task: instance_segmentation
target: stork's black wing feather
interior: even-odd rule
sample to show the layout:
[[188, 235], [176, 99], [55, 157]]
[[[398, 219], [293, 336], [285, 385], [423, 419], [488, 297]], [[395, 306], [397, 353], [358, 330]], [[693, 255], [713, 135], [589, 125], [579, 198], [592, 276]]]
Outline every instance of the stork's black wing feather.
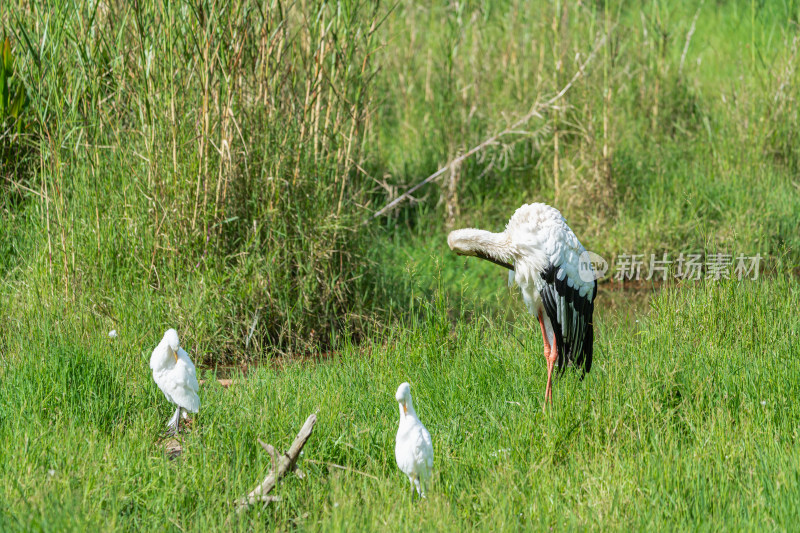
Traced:
[[[589, 294], [581, 296], [578, 289], [569, 286], [565, 274], [562, 279], [558, 279], [558, 267], [551, 264], [540, 274], [546, 285], [540, 290], [543, 305], [553, 328], [558, 352], [557, 365], [561, 374], [569, 363], [582, 368], [585, 373], [591, 369], [593, 344], [593, 334], [592, 317], [597, 285], [595, 280], [590, 301]], [[565, 320], [561, 321], [562, 313]]]

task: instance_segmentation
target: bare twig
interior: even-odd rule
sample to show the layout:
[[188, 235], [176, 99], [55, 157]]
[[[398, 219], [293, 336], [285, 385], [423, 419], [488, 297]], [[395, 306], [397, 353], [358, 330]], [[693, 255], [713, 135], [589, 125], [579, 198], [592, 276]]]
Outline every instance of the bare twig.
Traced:
[[272, 470], [275, 471], [277, 467], [278, 463], [277, 452], [275, 448], [272, 445], [265, 443], [259, 439], [257, 439], [259, 444], [265, 449], [270, 456], [272, 461]]
[[701, 0], [700, 4], [699, 4], [691, 24], [689, 31], [688, 31], [684, 47], [682, 53], [679, 65], [679, 74], [682, 73], [683, 68], [685, 60], [691, 40], [696, 28], [696, 24], [699, 14], [705, 0]]
[[482, 150], [486, 147], [495, 143], [502, 137], [517, 132], [518, 128], [533, 118], [543, 118], [542, 111], [552, 108], [572, 87], [583, 74], [586, 68], [594, 58], [598, 50], [606, 44], [608, 34], [604, 34], [596, 43], [588, 57], [580, 66], [566, 85], [551, 98], [543, 102], [536, 101], [529, 112], [510, 126], [498, 133], [486, 139], [482, 142], [446, 164], [421, 182], [414, 186], [372, 215], [372, 220], [388, 212], [405, 200], [410, 199], [412, 194], [425, 185], [437, 179], [454, 165], [458, 165], [468, 158]]
[[249, 344], [259, 319], [259, 310], [257, 309], [255, 314], [254, 319], [249, 331], [247, 338], [246, 337], [245, 350], [249, 349]]
[[258, 486], [245, 496], [236, 500], [237, 512], [241, 512], [258, 502], [268, 503], [272, 501], [278, 501], [279, 497], [269, 495], [269, 493], [283, 476], [296, 469], [296, 462], [304, 446], [310, 437], [316, 422], [316, 414], [311, 414], [305, 422], [288, 451], [278, 457], [274, 447], [259, 440], [260, 445], [270, 454], [273, 462], [271, 470], [267, 476]]

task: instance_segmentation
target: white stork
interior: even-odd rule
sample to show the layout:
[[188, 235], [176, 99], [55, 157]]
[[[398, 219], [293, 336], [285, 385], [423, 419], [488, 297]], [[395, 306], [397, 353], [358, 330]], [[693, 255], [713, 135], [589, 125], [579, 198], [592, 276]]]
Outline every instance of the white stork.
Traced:
[[497, 233], [475, 229], [463, 229], [452, 231], [448, 237], [448, 246], [459, 255], [476, 256], [510, 269], [509, 281], [515, 281], [520, 288], [527, 307], [539, 320], [548, 370], [545, 401], [552, 403], [552, 372], [556, 364], [562, 373], [569, 363], [583, 368], [584, 373], [590, 371], [592, 361], [593, 341], [592, 317], [597, 284], [591, 265], [587, 262], [581, 266], [581, 257], [586, 251], [557, 209], [542, 203], [522, 205], [512, 216], [503, 232]]

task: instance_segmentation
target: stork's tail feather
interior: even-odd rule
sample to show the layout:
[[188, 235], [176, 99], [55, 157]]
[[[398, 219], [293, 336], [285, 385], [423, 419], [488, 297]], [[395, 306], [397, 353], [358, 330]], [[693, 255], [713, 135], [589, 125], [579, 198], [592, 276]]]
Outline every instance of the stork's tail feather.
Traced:
[[566, 275], [562, 274], [562, 279], [557, 278], [558, 267], [551, 265], [540, 274], [546, 285], [540, 290], [543, 306], [552, 325], [558, 355], [556, 363], [558, 369], [557, 375], [563, 374], [567, 366], [572, 365], [581, 368], [584, 374], [590, 370], [592, 353], [593, 337], [592, 317], [594, 297], [596, 293], [596, 281], [592, 295], [581, 295], [579, 289], [569, 284]]
[[593, 325], [591, 321], [587, 325], [586, 332], [583, 344], [583, 363], [584, 373], [588, 373], [590, 370], [592, 365], [593, 345]]

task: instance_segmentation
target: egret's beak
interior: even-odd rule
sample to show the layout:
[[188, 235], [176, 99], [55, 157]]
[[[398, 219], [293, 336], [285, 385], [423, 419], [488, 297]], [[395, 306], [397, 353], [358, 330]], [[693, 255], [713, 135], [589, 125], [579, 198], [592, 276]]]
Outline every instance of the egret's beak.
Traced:
[[178, 361], [178, 356], [177, 351], [173, 351], [173, 354], [175, 358], [176, 364]]
[[407, 406], [405, 402], [402, 404], [404, 415], [407, 415]]

